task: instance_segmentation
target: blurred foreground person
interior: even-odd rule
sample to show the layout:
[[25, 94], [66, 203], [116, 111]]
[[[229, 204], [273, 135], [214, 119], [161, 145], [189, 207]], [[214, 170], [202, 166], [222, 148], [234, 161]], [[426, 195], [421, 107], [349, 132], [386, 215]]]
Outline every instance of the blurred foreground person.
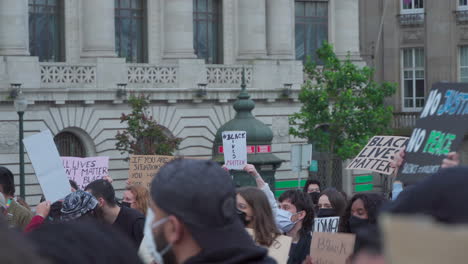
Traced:
[[277, 237], [281, 235], [280, 231], [277, 228], [270, 205], [266, 196], [262, 191], [255, 187], [244, 187], [237, 189], [237, 195], [236, 197], [237, 207], [241, 214], [241, 219], [247, 228], [253, 229], [256, 244], [266, 247], [270, 247]]
[[377, 223], [378, 212], [387, 200], [380, 194], [374, 193], [358, 193], [353, 196], [350, 201], [343, 215], [340, 220], [340, 225], [339, 232], [350, 233], [356, 233], [360, 228], [367, 227], [371, 225], [376, 225]]
[[91, 182], [85, 189], [85, 191], [89, 192], [98, 200], [98, 218], [102, 221], [113, 226], [129, 237], [134, 243], [138, 248], [143, 238], [143, 233], [145, 217], [143, 214], [136, 210], [125, 206], [119, 207], [115, 198], [115, 190], [108, 180], [101, 179]]
[[[140, 264], [141, 262], [134, 246], [126, 237], [108, 226], [90, 220], [86, 221], [73, 221], [60, 223], [46, 224], [28, 234], [28, 237], [33, 243], [36, 249], [35, 252], [43, 258], [47, 260], [52, 264], [82, 264], [86, 263], [113, 264]], [[26, 263], [37, 263], [35, 262], [23, 262]]]
[[212, 161], [190, 160], [173, 160], [161, 168], [154, 178], [151, 185], [151, 195], [150, 210], [155, 214], [152, 223], [152, 233], [154, 237], [155, 247], [154, 254], [158, 255], [153, 259], [162, 259], [164, 264], [181, 263], [189, 264], [196, 263], [275, 263], [275, 261], [267, 256], [267, 250], [256, 245], [245, 229], [237, 214], [235, 197], [236, 193], [230, 176], [219, 165]]
[[149, 192], [147, 188], [141, 185], [130, 185], [126, 187], [126, 189], [123, 194], [122, 206], [124, 206], [132, 208], [138, 211], [144, 215], [146, 215], [148, 206], [149, 206], [149, 198], [150, 200]]
[[12, 215], [8, 219], [8, 223], [10, 227], [19, 228], [20, 230], [24, 230], [31, 220], [33, 216], [32, 212], [18, 203], [15, 199], [15, 188], [14, 177], [11, 171], [5, 167], [0, 167], [0, 191], [3, 195], [6, 201], [6, 207], [9, 215]]

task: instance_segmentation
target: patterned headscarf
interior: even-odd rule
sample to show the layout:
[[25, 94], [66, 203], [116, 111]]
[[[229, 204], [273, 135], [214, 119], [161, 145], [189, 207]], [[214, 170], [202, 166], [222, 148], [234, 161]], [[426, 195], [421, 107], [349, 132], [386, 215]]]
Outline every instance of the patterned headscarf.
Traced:
[[99, 202], [90, 194], [86, 192], [81, 190], [77, 190], [76, 192], [73, 192], [66, 196], [63, 202], [61, 213], [62, 213], [61, 218], [62, 221], [67, 221], [74, 220], [84, 215], [90, 211], [95, 209]]

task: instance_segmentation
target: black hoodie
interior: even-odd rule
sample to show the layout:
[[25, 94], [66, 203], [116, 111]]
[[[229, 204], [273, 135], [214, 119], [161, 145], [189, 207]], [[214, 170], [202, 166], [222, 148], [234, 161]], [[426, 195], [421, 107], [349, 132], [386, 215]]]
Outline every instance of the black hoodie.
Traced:
[[184, 264], [199, 264], [203, 263], [208, 264], [239, 264], [243, 263], [250, 264], [276, 264], [276, 261], [271, 258], [267, 256], [267, 250], [260, 247], [254, 246], [256, 247], [241, 248], [243, 247], [233, 248], [228, 248], [220, 250], [214, 251], [210, 251], [204, 250], [199, 254], [187, 260]]

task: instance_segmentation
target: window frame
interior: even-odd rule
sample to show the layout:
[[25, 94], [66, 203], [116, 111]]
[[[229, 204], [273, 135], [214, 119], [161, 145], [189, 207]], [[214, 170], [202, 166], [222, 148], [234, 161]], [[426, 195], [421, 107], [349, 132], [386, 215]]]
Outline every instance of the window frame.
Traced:
[[[203, 59], [206, 64], [223, 64], [224, 59], [223, 56], [223, 0], [213, 0], [217, 4], [217, 9], [216, 13], [212, 12], [201, 12], [199, 13], [211, 14], [215, 16], [217, 21], [207, 19], [199, 19], [197, 14], [200, 12], [196, 10], [197, 8], [197, 0], [193, 0], [193, 8], [192, 12], [193, 18], [192, 17], [193, 29], [193, 46], [194, 52], [198, 59]], [[209, 58], [199, 57], [197, 50], [197, 21], [203, 21], [212, 23], [215, 21], [217, 26], [216, 30], [216, 34], [217, 38], [213, 41], [216, 43], [216, 54], [217, 58], [212, 61], [208, 61]], [[207, 34], [208, 51], [210, 50], [211, 44], [209, 41], [210, 36]]]
[[[425, 51], [424, 47], [405, 47], [401, 49], [400, 62], [401, 86], [400, 85], [402, 108], [402, 112], [417, 112], [422, 111], [425, 101], [422, 107], [417, 107], [416, 100], [421, 98], [416, 96], [416, 81], [421, 79], [416, 78], [416, 72], [422, 70], [424, 73], [424, 97], [422, 97], [423, 100], [426, 101], [426, 68], [425, 70], [426, 64]], [[405, 104], [405, 71], [409, 71], [407, 70], [411, 70], [412, 74], [413, 95], [412, 97], [413, 103], [413, 107], [406, 107]], [[407, 49], [411, 50], [412, 56], [412, 68], [405, 68], [404, 61], [404, 53]], [[416, 50], [421, 49], [423, 50], [424, 63], [423, 67], [416, 67]]]
[[[419, 14], [424, 13], [425, 9], [425, 7], [421, 8], [404, 9], [404, 0], [400, 0], [400, 13], [403, 14]], [[411, 0], [411, 1], [414, 8], [414, 1], [416, 0]], [[423, 5], [425, 6], [424, 2]]]
[[458, 81], [461, 82], [466, 83], [468, 82], [468, 74], [466, 78], [467, 80], [465, 81], [466, 82], [462, 81], [462, 69], [468, 69], [468, 63], [466, 66], [462, 66], [462, 49], [465, 48], [467, 49], [467, 54], [468, 52], [468, 45], [462, 45], [458, 46], [458, 55], [457, 57], [458, 65], [457, 69], [458, 73]]
[[[465, 11], [463, 10], [468, 10], [468, 1], [466, 0], [456, 0], [457, 2], [457, 10], [461, 10]], [[467, 3], [463, 5], [460, 4], [460, 1], [467, 1]]]
[[[54, 7], [48, 4], [50, 0], [46, 0], [44, 4], [40, 4], [36, 3], [36, 0], [28, 0], [28, 50], [31, 56], [35, 56], [39, 58], [39, 62], [65, 62], [66, 60], [65, 25], [65, 0], [56, 0], [57, 5]], [[58, 54], [57, 58], [53, 60], [49, 59], [45, 60], [41, 60], [40, 54], [34, 54], [31, 51], [31, 30], [35, 31], [37, 23], [33, 23], [33, 28], [29, 27], [29, 20], [31, 16], [30, 8], [36, 9], [41, 7], [44, 8], [50, 8], [50, 9], [54, 8], [58, 10], [56, 14], [57, 18], [57, 27], [58, 49], [57, 54]], [[32, 12], [38, 14], [40, 12]], [[41, 13], [46, 15], [46, 12]], [[33, 41], [35, 44], [38, 41]]]
[[[294, 41], [295, 60], [301, 60], [297, 58], [297, 52], [296, 47], [297, 49], [296, 40], [296, 28], [297, 24], [308, 25], [313, 25], [320, 26], [325, 25], [326, 38], [325, 40], [330, 43], [330, 2], [326, 0], [294, 0]], [[327, 13], [325, 17], [315, 16], [296, 16], [296, 3], [305, 3], [303, 4], [311, 3], [327, 3]], [[308, 56], [315, 60], [315, 54], [309, 54], [307, 49], [308, 43], [307, 39], [307, 35], [305, 32], [304, 37], [304, 57], [301, 61], [305, 64]], [[319, 23], [315, 21], [311, 23], [299, 22], [297, 20], [298, 17], [305, 21], [306, 19], [313, 20], [324, 19], [324, 24], [323, 22]], [[319, 49], [321, 47], [321, 43], [320, 45], [315, 48]], [[318, 29], [315, 34], [317, 38], [318, 33]], [[318, 64], [322, 64], [319, 61]]]
[[[115, 4], [114, 9], [115, 39], [115, 51], [118, 57], [126, 59], [126, 63], [148, 63], [149, 59], [148, 35], [148, 0], [129, 0], [130, 7], [122, 8], [118, 7], [117, 2], [119, 5], [121, 0], [114, 0]], [[128, 61], [126, 57], [121, 56], [120, 52], [117, 48], [117, 40], [118, 36], [121, 40], [121, 35], [122, 33], [117, 36], [118, 29], [117, 26], [117, 18], [131, 18], [131, 25], [133, 25], [135, 18], [133, 14], [128, 17], [122, 16], [121, 14], [117, 15], [117, 11], [128, 10], [133, 13], [136, 10], [141, 10], [142, 14], [140, 18], [142, 22], [141, 29], [141, 33], [142, 37], [141, 42], [141, 60], [138, 60], [138, 54], [135, 61]], [[141, 1], [141, 9], [137, 9], [132, 7], [133, 1]], [[133, 50], [133, 44], [132, 47]]]

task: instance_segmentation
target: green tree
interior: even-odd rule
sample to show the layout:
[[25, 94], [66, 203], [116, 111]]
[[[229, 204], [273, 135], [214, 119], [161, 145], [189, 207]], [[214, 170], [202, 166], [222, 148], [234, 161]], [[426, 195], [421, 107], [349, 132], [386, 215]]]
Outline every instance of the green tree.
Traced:
[[129, 114], [122, 113], [121, 119], [121, 123], [127, 122], [128, 127], [122, 132], [118, 132], [116, 136], [117, 141], [116, 148], [121, 151], [121, 155], [125, 153], [139, 155], [171, 155], [177, 148], [181, 140], [179, 138], [175, 138], [164, 132], [165, 128], [158, 124], [149, 113], [148, 109], [149, 103], [149, 98], [144, 95], [137, 95], [131, 94], [129, 98], [128, 102], [132, 109], [131, 113]]
[[315, 149], [321, 152], [333, 154], [342, 159], [346, 159], [355, 157], [372, 136], [391, 133], [390, 124], [392, 117], [393, 108], [384, 104], [385, 98], [394, 94], [396, 85], [392, 83], [378, 83], [373, 80], [373, 69], [366, 67], [361, 68], [352, 63], [349, 56], [341, 62], [333, 51], [333, 47], [329, 43], [325, 43], [317, 52], [319, 60], [323, 63], [322, 67], [310, 62], [305, 65], [305, 72], [309, 78], [302, 87], [299, 98], [302, 103], [301, 111], [290, 116], [290, 133], [295, 136], [307, 139], [314, 144]]

